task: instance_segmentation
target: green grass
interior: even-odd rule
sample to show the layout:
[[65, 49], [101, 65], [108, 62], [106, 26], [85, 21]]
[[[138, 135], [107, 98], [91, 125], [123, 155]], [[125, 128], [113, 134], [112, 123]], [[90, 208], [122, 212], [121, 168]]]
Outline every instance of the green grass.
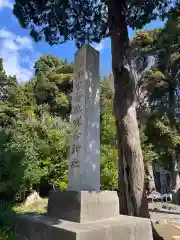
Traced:
[[40, 199], [42, 200], [38, 200], [36, 201], [32, 204], [28, 206], [25, 206], [24, 204], [17, 206], [13, 207], [13, 211], [17, 213], [32, 213], [36, 212], [37, 213], [41, 213], [41, 214], [46, 212], [47, 211], [46, 209], [48, 201], [48, 199]]
[[5, 231], [1, 231], [0, 229], [0, 240], [15, 240], [16, 239], [15, 235], [12, 230], [8, 230], [8, 229]]

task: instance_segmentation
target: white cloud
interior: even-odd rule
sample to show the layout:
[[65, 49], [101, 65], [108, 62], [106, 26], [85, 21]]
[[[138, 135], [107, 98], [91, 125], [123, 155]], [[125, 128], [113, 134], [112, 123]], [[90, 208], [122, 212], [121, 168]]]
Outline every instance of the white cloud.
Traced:
[[103, 39], [100, 43], [96, 44], [98, 43], [94, 43], [92, 44], [95, 49], [100, 52], [103, 51], [106, 47], [110, 47], [108, 45], [110, 44], [109, 41], [108, 37], [107, 39]]
[[94, 44], [95, 49], [98, 51], [102, 51], [104, 48], [104, 42], [102, 41], [98, 44]]
[[28, 37], [24, 36], [20, 36], [13, 33], [4, 28], [2, 29], [0, 29], [0, 39], [5, 39], [4, 44], [7, 45], [7, 49], [9, 44], [9, 48], [13, 50], [13, 49], [16, 50], [26, 49], [33, 50], [33, 44], [32, 40]]
[[33, 73], [31, 69], [29, 69], [21, 67], [20, 63], [20, 59], [19, 55], [13, 54], [15, 55], [10, 56], [10, 53], [6, 54], [5, 53], [5, 57], [3, 57], [4, 61], [4, 67], [6, 71], [9, 75], [16, 75], [18, 79], [19, 83], [20, 82], [28, 81], [31, 78]]
[[28, 48], [26, 49], [32, 50], [33, 48], [32, 44], [32, 40], [30, 38], [23, 36], [17, 36], [15, 41], [16, 41], [17, 44], [23, 49], [24, 48]]
[[12, 9], [13, 7], [13, 2], [9, 0], [0, 0], [0, 10], [4, 8], [8, 8]]
[[[4, 67], [7, 74], [12, 75], [16, 75], [17, 77], [19, 82], [28, 81], [33, 74], [32, 62], [35, 60], [35, 56], [33, 52], [33, 43], [29, 37], [24, 36], [20, 36], [13, 33], [4, 28], [5, 29], [0, 29], [0, 56], [2, 56], [4, 61]], [[26, 56], [23, 56], [23, 51], [26, 51]], [[26, 67], [24, 67], [24, 64], [26, 64]]]
[[[0, 36], [3, 38], [12, 38], [14, 34], [13, 33], [8, 31], [4, 28], [2, 29], [0, 29]], [[1, 1], [2, 0], [0, 0], [0, 1]]]

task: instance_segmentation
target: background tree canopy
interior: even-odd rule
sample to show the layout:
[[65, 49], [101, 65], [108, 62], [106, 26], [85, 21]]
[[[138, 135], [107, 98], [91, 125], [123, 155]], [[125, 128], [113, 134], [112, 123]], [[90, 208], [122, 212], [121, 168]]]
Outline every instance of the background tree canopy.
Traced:
[[[19, 85], [15, 77], [7, 76], [3, 68], [3, 61], [1, 58], [0, 84], [1, 82], [0, 117], [0, 195], [3, 200], [11, 199], [15, 201], [23, 201], [27, 195], [34, 190], [39, 191], [44, 185], [53, 184], [63, 190], [67, 188], [67, 161], [69, 142], [69, 135], [71, 128], [69, 120], [71, 105], [72, 77], [73, 63], [68, 63], [66, 59], [62, 60], [52, 55], [43, 55], [34, 63], [35, 73], [34, 77], [27, 82]], [[112, 114], [112, 108], [113, 90], [111, 85], [107, 82], [102, 81], [101, 86], [101, 177], [101, 189], [112, 189], [117, 188], [117, 155], [115, 135], [115, 126]]]
[[[79, 46], [87, 41], [92, 41], [99, 42], [102, 38], [107, 36], [109, 24], [108, 21], [108, 1], [102, 0], [103, 1], [87, 0], [82, 2], [78, 0], [74, 1], [68, 0], [48, 1], [34, 0], [27, 1], [17, 0], [15, 2], [13, 13], [18, 19], [22, 27], [30, 30], [30, 34], [37, 42], [43, 38], [52, 45], [74, 38]], [[144, 1], [128, 0], [121, 3], [113, 1], [118, 7], [115, 11], [121, 12], [125, 15], [127, 26], [134, 28], [140, 28], [145, 24], [160, 15], [164, 18], [169, 10], [169, 6], [173, 2], [169, 0], [152, 0]]]

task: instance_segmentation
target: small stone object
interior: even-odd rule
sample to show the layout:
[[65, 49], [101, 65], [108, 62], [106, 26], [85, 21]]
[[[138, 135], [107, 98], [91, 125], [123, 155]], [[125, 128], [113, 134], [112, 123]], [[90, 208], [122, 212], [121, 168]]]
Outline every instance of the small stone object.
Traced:
[[38, 193], [36, 192], [34, 192], [30, 194], [27, 198], [25, 202], [25, 206], [28, 206], [32, 204], [36, 201], [40, 199], [40, 197]]
[[168, 224], [168, 221], [163, 219], [161, 219], [157, 221], [156, 220], [155, 224], [164, 224], [162, 225], [167, 224]]

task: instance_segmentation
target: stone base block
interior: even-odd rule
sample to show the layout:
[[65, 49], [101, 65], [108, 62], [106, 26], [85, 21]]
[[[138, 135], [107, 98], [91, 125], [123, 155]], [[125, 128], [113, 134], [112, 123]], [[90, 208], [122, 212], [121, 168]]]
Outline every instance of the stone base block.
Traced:
[[105, 220], [101, 220], [88, 223], [81, 223], [71, 222], [53, 218], [43, 215], [37, 215], [19, 215], [17, 220], [16, 237], [17, 240], [153, 240], [152, 235], [151, 224], [149, 220], [145, 219], [126, 216], [120, 215], [115, 218], [110, 218]]
[[113, 218], [119, 215], [119, 200], [116, 191], [105, 191], [95, 192], [83, 191], [79, 192], [73, 191], [68, 191], [62, 192], [58, 190], [52, 192], [49, 199], [48, 204], [48, 216], [69, 221], [85, 223], [86, 222], [106, 219], [109, 218]]

